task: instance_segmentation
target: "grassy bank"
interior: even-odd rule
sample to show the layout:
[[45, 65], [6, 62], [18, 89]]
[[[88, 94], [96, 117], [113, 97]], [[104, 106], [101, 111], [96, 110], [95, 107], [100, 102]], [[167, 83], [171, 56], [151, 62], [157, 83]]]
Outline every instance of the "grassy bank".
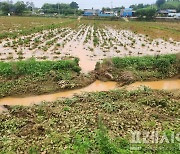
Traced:
[[170, 78], [179, 74], [180, 74], [180, 60], [177, 55], [160, 55], [158, 56], [154, 56], [134, 57], [127, 57], [123, 58], [115, 57], [111, 59], [105, 59], [102, 63], [98, 63], [96, 66], [97, 75], [100, 79], [107, 80], [123, 81], [126, 83], [130, 83], [135, 81], [156, 80], [161, 79]]
[[[108, 153], [112, 154], [117, 153], [177, 153], [179, 147], [177, 142], [166, 144], [137, 144], [139, 145], [130, 144], [131, 136], [131, 131], [151, 131], [158, 130], [161, 136], [164, 131], [168, 136], [173, 132], [179, 132], [178, 111], [180, 103], [179, 90], [175, 94], [163, 91], [155, 91], [145, 88], [142, 90], [138, 90], [129, 92], [122, 90], [94, 93], [87, 93], [73, 98], [49, 103], [44, 103], [41, 105], [37, 105], [30, 107], [24, 107], [18, 106], [12, 107], [6, 106], [10, 112], [0, 115], [0, 153], [14, 153], [12, 152], [32, 153]], [[140, 151], [131, 151], [131, 147], [135, 146], [141, 147]]]
[[81, 69], [78, 64], [79, 60], [77, 59], [72, 60], [50, 61], [37, 61], [33, 59], [30, 59], [25, 61], [11, 62], [0, 62], [0, 97], [10, 96], [15, 95], [25, 95], [40, 94], [53, 92], [58, 90], [78, 88], [79, 87], [85, 86], [94, 80], [86, 76], [84, 76], [80, 73]]

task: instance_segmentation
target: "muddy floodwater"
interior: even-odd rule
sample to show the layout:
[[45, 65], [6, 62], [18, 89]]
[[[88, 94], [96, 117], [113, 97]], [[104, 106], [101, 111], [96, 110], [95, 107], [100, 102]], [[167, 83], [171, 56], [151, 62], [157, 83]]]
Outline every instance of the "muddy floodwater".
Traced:
[[98, 80], [96, 81], [90, 85], [84, 88], [80, 89], [64, 91], [65, 92], [60, 92], [52, 94], [41, 95], [37, 96], [26, 97], [22, 98], [12, 97], [4, 98], [0, 100], [0, 105], [21, 105], [28, 106], [32, 104], [37, 104], [42, 102], [43, 101], [48, 101], [50, 102], [55, 101], [60, 98], [66, 98], [71, 97], [76, 94], [79, 94], [85, 92], [107, 91], [112, 90], [117, 88], [117, 83], [115, 82], [103, 82]]
[[163, 80], [159, 81], [143, 82], [136, 82], [126, 87], [128, 88], [125, 89], [130, 90], [134, 90], [138, 88], [139, 87], [144, 86], [148, 87], [152, 89], [163, 90], [169, 90], [180, 89], [180, 79], [176, 79], [174, 80]]
[[98, 80], [93, 83], [90, 85], [84, 88], [74, 90], [70, 90], [62, 92], [55, 93], [53, 94], [49, 94], [37, 96], [24, 97], [24, 98], [11, 97], [0, 99], [0, 111], [1, 113], [3, 109], [4, 111], [3, 105], [19, 105], [28, 106], [34, 104], [38, 104], [44, 101], [51, 102], [51, 101], [55, 101], [61, 98], [67, 98], [71, 97], [76, 94], [80, 94], [84, 92], [92, 92], [107, 91], [117, 89], [124, 88], [128, 90], [134, 90], [142, 86], [146, 86], [152, 89], [167, 90], [169, 90], [180, 89], [180, 79], [175, 79], [173, 80], [163, 80], [159, 81], [143, 82], [136, 82], [130, 85], [123, 87], [118, 87], [116, 82], [109, 81], [107, 82], [100, 81]]

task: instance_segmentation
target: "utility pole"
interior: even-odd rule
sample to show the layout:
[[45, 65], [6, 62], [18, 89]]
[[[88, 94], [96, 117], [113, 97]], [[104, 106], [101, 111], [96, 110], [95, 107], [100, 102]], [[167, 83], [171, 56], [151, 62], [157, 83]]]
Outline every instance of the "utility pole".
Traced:
[[33, 0], [30, 1], [30, 5], [32, 13], [33, 15], [34, 13], [34, 3], [31, 1]]
[[60, 17], [60, 7], [58, 2], [58, 13]]
[[113, 7], [113, 2], [111, 0], [111, 10]]

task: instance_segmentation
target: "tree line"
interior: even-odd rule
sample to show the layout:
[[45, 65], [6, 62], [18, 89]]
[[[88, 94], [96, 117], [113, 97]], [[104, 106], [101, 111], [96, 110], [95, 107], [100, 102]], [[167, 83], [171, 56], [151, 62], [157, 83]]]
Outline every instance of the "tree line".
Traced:
[[[179, 11], [180, 13], [180, 0], [157, 0], [156, 3], [151, 5], [147, 4], [146, 5], [142, 4], [131, 5], [130, 8], [131, 8], [136, 11], [136, 14], [135, 15], [141, 19], [145, 18], [144, 17], [149, 20], [153, 18], [158, 10], [163, 9], [176, 9], [178, 13]], [[72, 15], [77, 14], [75, 15], [80, 15], [84, 12], [81, 10], [79, 10], [79, 5], [75, 2], [74, 1], [68, 4], [66, 3], [60, 3], [54, 4], [46, 3], [41, 7], [40, 11], [46, 14], [55, 14], [68, 15]], [[18, 15], [22, 15], [26, 12], [32, 12], [35, 7], [33, 3], [31, 2], [27, 2], [19, 1], [15, 3], [12, 2], [12, 0], [7, 0], [9, 1], [0, 2], [0, 13], [5, 14], [3, 15], [11, 14]], [[102, 9], [105, 10], [105, 8]]]
[[58, 14], [69, 15], [75, 14], [80, 15], [82, 14], [82, 11], [78, 9], [79, 7], [79, 5], [75, 2], [71, 2], [70, 4], [62, 3], [52, 4], [46, 3], [41, 7], [43, 8], [41, 8], [44, 13], [50, 14], [54, 13]]
[[2, 13], [2, 14], [6, 15], [10, 13], [10, 14], [21, 15], [26, 11], [32, 11], [33, 7], [34, 7], [34, 3], [30, 2], [26, 2], [26, 3], [22, 1], [17, 1], [19, 2], [14, 3], [11, 1], [3, 1], [5, 2], [0, 2], [0, 10]]
[[[82, 11], [78, 9], [79, 7], [79, 6], [76, 2], [72, 2], [69, 4], [62, 3], [52, 4], [46, 3], [41, 7], [40, 11], [41, 11], [47, 14], [57, 14], [70, 15], [74, 14], [81, 15], [82, 13]], [[19, 1], [15, 3], [12, 2], [14, 1], [8, 1], [10, 0], [6, 1], [0, 2], [0, 12], [5, 15], [9, 14], [18, 15], [22, 15], [26, 12], [32, 12], [35, 7], [34, 3], [33, 2], [29, 2]]]

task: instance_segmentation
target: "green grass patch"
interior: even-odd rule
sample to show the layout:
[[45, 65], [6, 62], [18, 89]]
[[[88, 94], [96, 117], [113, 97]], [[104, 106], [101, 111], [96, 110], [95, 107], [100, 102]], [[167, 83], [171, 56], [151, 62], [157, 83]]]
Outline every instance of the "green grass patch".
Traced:
[[79, 66], [79, 59], [75, 58], [75, 59], [70, 60], [50, 61], [36, 61], [35, 59], [31, 59], [23, 61], [11, 62], [0, 62], [0, 97], [26, 95], [36, 95], [40, 94], [53, 92], [62, 90], [67, 89], [72, 89], [86, 86], [94, 81], [94, 77], [86, 76], [80, 73], [81, 69]]
[[37, 61], [34, 59], [30, 59], [25, 61], [11, 62], [0, 62], [0, 76], [7, 77], [16, 77], [28, 75], [38, 76], [39, 75], [45, 75], [45, 74], [50, 72], [51, 71], [58, 71], [67, 70], [74, 71], [78, 73], [82, 70], [81, 69], [78, 65], [78, 60], [69, 60], [51, 61]]
[[120, 58], [118, 57], [112, 58], [112, 61], [116, 68], [121, 68], [123, 69], [132, 67], [133, 68], [136, 70], [154, 70], [154, 69], [159, 71], [165, 74], [169, 72], [172, 66], [172, 65], [176, 64], [177, 60], [176, 59], [176, 55], [160, 55], [162, 56], [158, 56], [154, 57], [153, 56], [137, 57], [132, 57]]

